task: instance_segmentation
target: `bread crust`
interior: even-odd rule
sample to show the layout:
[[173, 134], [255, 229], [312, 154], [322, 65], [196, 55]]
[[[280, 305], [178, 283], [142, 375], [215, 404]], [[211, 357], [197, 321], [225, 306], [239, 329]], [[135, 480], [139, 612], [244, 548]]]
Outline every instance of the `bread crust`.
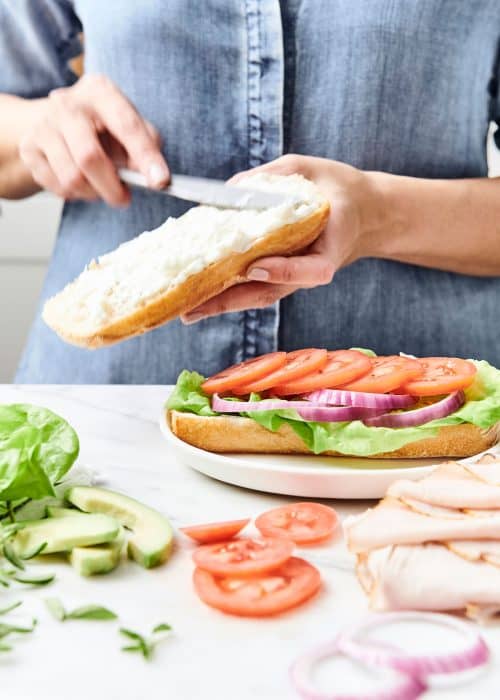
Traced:
[[44, 320], [62, 339], [71, 344], [89, 349], [93, 349], [110, 345], [149, 331], [166, 323], [196, 307], [231, 286], [245, 280], [246, 270], [252, 262], [262, 257], [276, 255], [290, 255], [305, 248], [315, 240], [326, 226], [329, 214], [330, 205], [326, 202], [309, 216], [294, 223], [278, 228], [259, 239], [245, 252], [231, 254], [189, 277], [182, 283], [150, 299], [132, 313], [113, 322], [103, 325], [98, 331], [91, 334], [79, 333], [77, 328], [69, 327], [58, 311], [59, 299], [65, 293], [68, 287], [46, 302], [42, 315]]
[[[313, 454], [289, 425], [284, 423], [276, 433], [268, 430], [252, 419], [238, 416], [221, 416], [205, 417], [177, 411], [167, 411], [167, 419], [173, 433], [182, 440], [194, 446], [211, 452], [228, 453]], [[412, 442], [395, 451], [368, 455], [368, 459], [382, 458], [386, 459], [405, 458], [436, 458], [449, 457], [460, 458], [473, 456], [490, 448], [498, 442], [500, 423], [488, 430], [483, 430], [472, 424], [463, 423], [441, 428], [436, 436]], [[330, 451], [320, 453], [323, 456], [357, 456]]]

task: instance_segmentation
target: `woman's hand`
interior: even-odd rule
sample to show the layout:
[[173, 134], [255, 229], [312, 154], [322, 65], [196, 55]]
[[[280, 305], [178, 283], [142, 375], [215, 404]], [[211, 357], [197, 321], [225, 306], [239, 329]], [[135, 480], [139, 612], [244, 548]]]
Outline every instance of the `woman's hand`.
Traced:
[[300, 288], [309, 288], [330, 283], [337, 270], [368, 254], [367, 242], [385, 223], [385, 209], [375, 184], [369, 174], [335, 161], [307, 156], [287, 155], [261, 167], [237, 175], [232, 181], [239, 180], [256, 171], [287, 175], [299, 173], [315, 182], [329, 200], [331, 208], [330, 218], [325, 230], [313, 244], [299, 255], [287, 257], [267, 257], [254, 262], [247, 271], [247, 282], [233, 286], [182, 317], [185, 323], [193, 323], [203, 318], [227, 312], [268, 306]]
[[20, 157], [36, 183], [44, 189], [49, 190], [66, 199], [102, 199], [112, 206], [124, 206], [129, 203], [130, 193], [117, 175], [116, 164], [125, 165], [140, 171], [154, 188], [168, 183], [169, 170], [160, 150], [160, 138], [155, 128], [141, 116], [120, 90], [107, 77], [86, 75], [71, 87], [54, 90], [45, 101], [39, 117], [22, 139], [19, 146]]

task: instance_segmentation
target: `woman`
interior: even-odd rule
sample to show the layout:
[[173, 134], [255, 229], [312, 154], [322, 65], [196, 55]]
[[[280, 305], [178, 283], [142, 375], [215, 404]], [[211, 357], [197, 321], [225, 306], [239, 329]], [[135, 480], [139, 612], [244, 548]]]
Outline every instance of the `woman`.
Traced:
[[[220, 178], [276, 160], [265, 167], [276, 172], [300, 172], [316, 181], [330, 199], [333, 214], [325, 232], [309, 251], [290, 259], [275, 258], [258, 261], [248, 272], [248, 281], [211, 300], [183, 320], [117, 346], [92, 353], [64, 345], [37, 317], [16, 380], [23, 382], [172, 382], [184, 366], [209, 374], [229, 364], [272, 350], [312, 346], [336, 348], [363, 345], [385, 354], [404, 351], [420, 355], [478, 356], [500, 365], [500, 181], [487, 179], [485, 144], [489, 120], [500, 120], [499, 79], [500, 5], [497, 0], [371, 0], [210, 0], [199, 4], [176, 0], [140, 3], [111, 0], [97, 6], [93, 0], [0, 0], [0, 191], [0, 197], [23, 197], [44, 187], [67, 199], [57, 243], [42, 295], [44, 300], [77, 275], [89, 260], [186, 208], [182, 202], [148, 193], [129, 193], [117, 178], [114, 163], [122, 159], [143, 172], [156, 187], [168, 181], [169, 171]], [[85, 76], [77, 81], [67, 62], [81, 51], [80, 32], [85, 36]], [[282, 153], [305, 154], [281, 158]]]

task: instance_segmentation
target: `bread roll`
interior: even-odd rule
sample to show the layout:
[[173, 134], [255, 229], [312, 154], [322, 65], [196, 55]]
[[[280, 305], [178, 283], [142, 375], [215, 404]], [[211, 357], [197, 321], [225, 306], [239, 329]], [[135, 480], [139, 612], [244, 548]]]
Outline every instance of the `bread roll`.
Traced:
[[282, 192], [287, 196], [284, 204], [264, 210], [227, 210], [204, 206], [194, 207], [178, 219], [170, 218], [156, 230], [144, 233], [91, 263], [79, 277], [46, 302], [43, 312], [44, 321], [67, 342], [87, 348], [106, 346], [146, 332], [187, 312], [227, 288], [245, 279], [246, 270], [252, 262], [261, 257], [271, 255], [288, 255], [303, 249], [313, 242], [325, 227], [329, 213], [329, 204], [314, 184], [299, 175], [281, 176], [260, 173], [246, 178], [241, 186], [272, 192]]
[[[185, 412], [168, 411], [168, 419], [172, 432], [182, 440], [194, 446], [211, 452], [234, 453], [313, 454], [289, 425], [284, 423], [276, 433], [268, 430], [252, 419], [239, 416], [222, 416], [204, 417]], [[395, 451], [370, 455], [366, 458], [437, 458], [452, 457], [461, 458], [475, 455], [492, 447], [499, 440], [499, 424], [486, 431], [472, 424], [463, 423], [440, 428], [436, 436], [409, 443]], [[354, 456], [328, 451], [320, 454], [332, 456]]]

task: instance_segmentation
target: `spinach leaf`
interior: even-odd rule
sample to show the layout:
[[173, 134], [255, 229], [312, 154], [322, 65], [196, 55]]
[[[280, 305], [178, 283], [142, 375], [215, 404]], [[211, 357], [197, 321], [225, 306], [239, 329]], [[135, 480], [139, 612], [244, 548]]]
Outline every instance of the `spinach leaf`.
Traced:
[[45, 408], [28, 404], [0, 405], [0, 501], [13, 501], [23, 498], [39, 498], [55, 495], [53, 486], [71, 467], [79, 454], [79, 442], [75, 431], [64, 419]]

